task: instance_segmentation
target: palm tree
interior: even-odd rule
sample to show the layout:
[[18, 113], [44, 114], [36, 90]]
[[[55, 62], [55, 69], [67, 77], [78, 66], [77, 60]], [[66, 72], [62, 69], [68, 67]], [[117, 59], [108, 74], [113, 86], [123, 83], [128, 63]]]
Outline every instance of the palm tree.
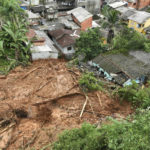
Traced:
[[114, 36], [114, 32], [115, 28], [119, 26], [120, 25], [119, 20], [119, 16], [117, 11], [108, 7], [109, 6], [104, 6], [102, 10], [102, 14], [107, 18], [103, 21], [102, 26], [104, 28], [108, 28], [109, 30], [107, 40], [108, 43], [110, 43]]

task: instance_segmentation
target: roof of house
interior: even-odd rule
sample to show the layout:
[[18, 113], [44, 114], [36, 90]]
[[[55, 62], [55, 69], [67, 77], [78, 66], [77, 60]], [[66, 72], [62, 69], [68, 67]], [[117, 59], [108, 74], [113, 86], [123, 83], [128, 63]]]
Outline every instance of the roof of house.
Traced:
[[123, 14], [127, 12], [128, 11], [133, 10], [131, 11], [135, 10], [135, 9], [131, 7], [127, 7], [124, 6], [116, 8], [116, 10]]
[[109, 55], [101, 56], [100, 55], [93, 60], [96, 63], [105, 70], [109, 73], [115, 73], [115, 74], [121, 71], [125, 72], [131, 79], [135, 79], [143, 75], [148, 75], [146, 74], [150, 73], [150, 65], [145, 63], [133, 56], [129, 55], [128, 56], [121, 54], [107, 54]]
[[125, 7], [123, 6], [115, 9], [121, 13], [121, 16], [122, 18], [127, 20], [129, 16], [130, 16], [136, 13], [137, 10], [131, 7]]
[[117, 8], [123, 6], [127, 4], [128, 3], [123, 1], [120, 1], [116, 2], [108, 4], [109, 6], [113, 8]]
[[41, 15], [37, 14], [30, 12], [32, 11], [26, 10], [27, 15], [28, 13], [28, 18], [31, 19], [37, 19], [41, 17], [39, 16]]
[[80, 23], [93, 16], [92, 14], [83, 8], [81, 7], [77, 7], [79, 8], [76, 8], [72, 10], [67, 12], [68, 14], [72, 14]]
[[32, 28], [27, 35], [29, 40], [30, 39], [33, 38], [35, 35], [35, 33], [37, 38], [38, 36], [39, 40], [36, 41], [36, 45], [33, 40], [33, 44], [34, 43], [31, 48], [32, 53], [36, 52], [40, 52], [47, 51], [54, 52], [58, 53], [57, 49], [54, 47], [54, 44], [52, 40], [48, 37], [44, 31], [42, 31], [34, 30], [33, 32]]
[[146, 20], [150, 18], [150, 13], [143, 11], [135, 11], [137, 12], [132, 15], [128, 17], [128, 19], [136, 22], [140, 24], [144, 23]]
[[55, 38], [55, 39], [60, 46], [61, 44], [61, 48], [62, 46], [63, 48], [71, 45], [74, 45], [76, 40], [79, 36], [80, 32], [79, 30], [69, 30], [63, 29], [59, 29], [57, 30], [49, 31], [48, 34], [54, 38]]

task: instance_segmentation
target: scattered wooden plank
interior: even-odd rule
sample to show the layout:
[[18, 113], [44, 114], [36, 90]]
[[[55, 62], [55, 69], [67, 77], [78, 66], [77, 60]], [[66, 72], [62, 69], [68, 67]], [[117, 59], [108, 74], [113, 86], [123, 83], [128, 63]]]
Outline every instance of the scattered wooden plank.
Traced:
[[99, 93], [96, 93], [99, 101], [100, 106], [102, 107], [102, 103], [100, 98]]
[[84, 96], [85, 95], [79, 92], [75, 92], [77, 93], [72, 93], [63, 95], [55, 98], [50, 99], [40, 102], [38, 102], [31, 105], [36, 106], [43, 104], [49, 103], [49, 102], [58, 100], [62, 98], [65, 98], [71, 96], [80, 95]]
[[28, 75], [37, 70], [43, 67], [40, 67], [42, 66], [35, 68], [27, 73], [21, 78], [24, 79], [25, 79]]
[[89, 96], [85, 95], [86, 99], [84, 103], [80, 114], [80, 119], [82, 116], [84, 111], [88, 101], [88, 97]]
[[52, 76], [51, 79], [44, 84], [38, 88], [35, 92], [37, 92], [43, 88], [50, 83], [53, 78]]

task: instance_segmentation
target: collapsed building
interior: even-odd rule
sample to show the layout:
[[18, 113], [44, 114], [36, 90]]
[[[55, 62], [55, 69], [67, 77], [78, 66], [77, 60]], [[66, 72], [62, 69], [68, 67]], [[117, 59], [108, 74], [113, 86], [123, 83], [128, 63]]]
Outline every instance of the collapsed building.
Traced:
[[[105, 77], [109, 78], [107, 79], [113, 81], [118, 84], [120, 85], [124, 85], [130, 80], [134, 80], [138, 82], [136, 83], [144, 82], [143, 79], [149, 78], [150, 72], [150, 66], [148, 61], [146, 62], [142, 59], [145, 59], [146, 55], [143, 54], [145, 52], [140, 52], [141, 57], [143, 55], [143, 58], [135, 57], [134, 56], [133, 51], [132, 54], [127, 56], [122, 54], [110, 54], [103, 56], [104, 55], [100, 55], [95, 58], [94, 58], [92, 62], [96, 64], [106, 72], [109, 74]], [[100, 75], [101, 74], [100, 69], [98, 71]]]

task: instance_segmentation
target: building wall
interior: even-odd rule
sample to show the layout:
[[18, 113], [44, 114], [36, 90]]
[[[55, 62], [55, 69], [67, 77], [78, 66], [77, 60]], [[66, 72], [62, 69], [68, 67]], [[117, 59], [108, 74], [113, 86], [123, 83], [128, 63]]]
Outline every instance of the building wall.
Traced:
[[[53, 39], [53, 40], [56, 46], [61, 50], [62, 54], [64, 54], [66, 58], [71, 59], [71, 58], [75, 52], [75, 50], [73, 45], [68, 46], [68, 47], [64, 47], [64, 48], [60, 46], [54, 38]], [[72, 49], [68, 51], [68, 49], [66, 48], [71, 47], [72, 47]]]
[[81, 23], [81, 30], [83, 31], [87, 30], [87, 29], [92, 27], [92, 17], [89, 18], [85, 20], [85, 21]]
[[150, 0], [137, 0], [137, 2], [135, 3], [128, 2], [129, 1], [127, 0], [125, 0], [129, 3], [128, 4], [128, 6], [138, 9], [141, 9], [146, 7], [150, 5]]
[[45, 51], [46, 52], [42, 51], [44, 52], [32, 52], [32, 60], [45, 59], [52, 58], [57, 59], [58, 57], [58, 53], [57, 52], [53, 52], [49, 51], [51, 52]]
[[128, 27], [131, 28], [132, 28], [141, 33], [145, 33], [144, 30], [144, 28], [148, 27], [149, 25], [150, 27], [150, 19], [148, 19], [143, 25], [142, 24], [140, 28], [138, 23], [131, 20], [129, 20], [129, 22]]
[[100, 11], [101, 4], [101, 0], [75, 0], [77, 1], [76, 5], [77, 3], [77, 7], [82, 7], [86, 9], [88, 11], [93, 14], [98, 14]]
[[79, 25], [82, 31], [88, 30], [87, 29], [92, 27], [92, 19], [93, 21], [92, 17], [91, 17], [87, 19], [81, 23], [72, 15], [72, 17], [74, 21], [75, 22]]

